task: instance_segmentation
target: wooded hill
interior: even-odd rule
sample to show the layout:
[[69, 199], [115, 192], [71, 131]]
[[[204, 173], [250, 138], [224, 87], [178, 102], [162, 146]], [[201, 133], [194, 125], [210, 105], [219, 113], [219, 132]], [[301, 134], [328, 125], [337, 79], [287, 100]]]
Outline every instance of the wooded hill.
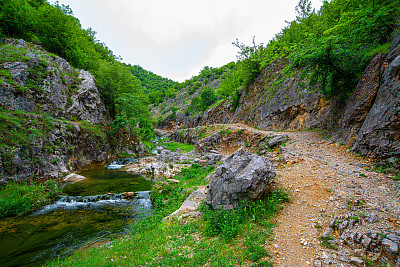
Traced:
[[[398, 32], [399, 24], [400, 2], [396, 0], [339, 0], [325, 1], [319, 11], [312, 10], [310, 0], [300, 0], [296, 8], [297, 16], [295, 20], [287, 22], [287, 26], [265, 45], [256, 43], [255, 38], [250, 46], [242, 43], [238, 40], [232, 44], [238, 48], [238, 61], [231, 64], [231, 71], [217, 77], [221, 83], [214, 88], [217, 97], [213, 99], [215, 103], [218, 99], [229, 99], [232, 105], [236, 107], [241, 95], [247, 91], [250, 84], [258, 77], [260, 73], [278, 59], [285, 58], [289, 63], [281, 73], [286, 77], [290, 77], [300, 72], [300, 83], [303, 88], [317, 90], [328, 98], [334, 97], [344, 102], [353, 91], [370, 60], [378, 53], [388, 53], [390, 42]], [[204, 90], [197, 85], [202, 80], [196, 77], [180, 84], [183, 88], [187, 87], [187, 91]], [[188, 106], [197, 106], [198, 99], [188, 99], [189, 103], [180, 111], [184, 114]], [[189, 108], [189, 114], [193, 115], [206, 109], [203, 107], [196, 108]], [[165, 118], [169, 114], [165, 113], [161, 118]]]

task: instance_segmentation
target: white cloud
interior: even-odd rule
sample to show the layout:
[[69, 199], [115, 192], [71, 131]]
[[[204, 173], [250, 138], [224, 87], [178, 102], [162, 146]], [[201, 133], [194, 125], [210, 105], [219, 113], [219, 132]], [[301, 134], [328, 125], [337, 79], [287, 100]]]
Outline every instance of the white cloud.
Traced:
[[250, 43], [255, 34], [257, 42], [266, 43], [285, 26], [285, 20], [293, 20], [295, 16], [294, 8], [299, 0], [281, 0], [277, 1], [257, 0], [240, 1], [236, 0], [204, 0], [200, 1], [186, 0], [133, 0], [63, 0], [59, 2], [70, 6], [85, 28], [91, 27], [98, 32], [97, 38], [106, 44], [117, 55], [121, 55], [124, 62], [139, 65], [160, 75], [181, 81], [197, 74], [205, 65], [219, 67], [235, 59], [237, 50], [230, 44], [238, 37], [241, 42]]

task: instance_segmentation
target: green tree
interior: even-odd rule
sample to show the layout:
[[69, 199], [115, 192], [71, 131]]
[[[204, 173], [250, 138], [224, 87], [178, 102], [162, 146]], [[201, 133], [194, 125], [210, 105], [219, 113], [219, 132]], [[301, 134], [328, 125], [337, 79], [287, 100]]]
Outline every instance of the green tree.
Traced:
[[312, 8], [312, 4], [310, 0], [300, 0], [298, 4], [295, 8], [295, 10], [297, 14], [296, 19], [299, 21], [301, 21], [309, 17], [313, 11]]
[[214, 89], [208, 86], [209, 87], [204, 88], [201, 93], [200, 96], [200, 100], [201, 110], [203, 111], [207, 109], [209, 107], [218, 99], [216, 95], [215, 94]]

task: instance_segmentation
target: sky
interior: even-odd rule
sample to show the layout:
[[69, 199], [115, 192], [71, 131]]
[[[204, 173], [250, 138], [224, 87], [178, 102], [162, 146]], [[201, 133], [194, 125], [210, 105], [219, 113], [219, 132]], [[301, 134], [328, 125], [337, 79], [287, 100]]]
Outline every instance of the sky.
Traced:
[[[238, 49], [231, 44], [238, 39], [242, 43], [251, 44], [254, 35], [257, 43], [262, 43], [266, 44], [287, 25], [285, 21], [293, 21], [296, 16], [295, 8], [299, 0], [168, 0], [59, 0], [60, 4], [69, 5], [85, 29], [90, 27], [97, 32], [96, 38], [106, 44], [117, 56], [121, 56], [123, 62], [138, 65], [159, 75], [181, 82], [198, 74], [205, 66], [219, 67], [236, 60]], [[313, 7], [317, 9], [322, 5], [322, 0], [313, 0]]]

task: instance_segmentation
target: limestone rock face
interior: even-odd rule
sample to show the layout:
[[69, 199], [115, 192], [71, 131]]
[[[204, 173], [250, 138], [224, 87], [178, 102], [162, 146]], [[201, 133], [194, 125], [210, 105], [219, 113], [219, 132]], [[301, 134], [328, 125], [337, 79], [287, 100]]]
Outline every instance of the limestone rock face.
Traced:
[[107, 113], [105, 107], [101, 101], [99, 93], [95, 83], [95, 79], [93, 75], [86, 71], [80, 70], [78, 77], [78, 80], [82, 80], [79, 85], [75, 94], [72, 99], [72, 105], [68, 108], [67, 113], [73, 116], [92, 123], [95, 124], [104, 124], [108, 122], [108, 118]]
[[347, 144], [353, 142], [358, 133], [374, 102], [380, 85], [380, 76], [381, 70], [385, 57], [383, 54], [379, 54], [373, 58], [373, 59], [365, 71], [356, 88], [349, 98], [343, 111], [343, 115], [339, 123], [340, 127], [338, 127], [335, 136], [336, 139]]
[[103, 103], [101, 101], [99, 92], [95, 84], [95, 77], [87, 71], [74, 69], [69, 65], [67, 61], [54, 55], [49, 54], [38, 46], [33, 45], [29, 46], [25, 41], [21, 40], [7, 39], [6, 44], [21, 49], [20, 61], [6, 62], [1, 63], [2, 67], [9, 73], [14, 83], [19, 86], [19, 90], [6, 81], [0, 85], [0, 105], [3, 109], [10, 110], [21, 110], [27, 112], [35, 112], [46, 113], [54, 117], [63, 117], [67, 118], [72, 117], [95, 124], [103, 124], [112, 122]]
[[28, 43], [23, 40], [6, 39], [2, 46], [1, 53], [4, 53], [6, 61], [0, 62], [2, 73], [0, 81], [0, 124], [7, 125], [8, 129], [0, 133], [2, 139], [0, 149], [0, 176], [6, 180], [23, 180], [41, 178], [56, 178], [64, 174], [104, 164], [123, 152], [141, 155], [148, 153], [146, 148], [134, 137], [128, 133], [121, 132], [112, 136], [107, 134], [105, 126], [111, 124], [111, 119], [102, 101], [93, 76], [89, 72], [72, 68], [67, 61], [44, 50], [38, 45]]
[[243, 150], [244, 149], [240, 149], [231, 155], [216, 169], [214, 173], [210, 175], [210, 183], [207, 189], [207, 204], [216, 209], [233, 209], [239, 206], [243, 201], [252, 200], [259, 198], [273, 180], [275, 176], [275, 172], [267, 159]]
[[353, 150], [358, 151], [363, 155], [370, 155], [377, 158], [400, 158], [400, 68], [400, 37], [398, 36], [393, 40], [390, 52], [382, 69], [381, 85], [377, 93], [375, 101], [365, 120], [353, 145]]

